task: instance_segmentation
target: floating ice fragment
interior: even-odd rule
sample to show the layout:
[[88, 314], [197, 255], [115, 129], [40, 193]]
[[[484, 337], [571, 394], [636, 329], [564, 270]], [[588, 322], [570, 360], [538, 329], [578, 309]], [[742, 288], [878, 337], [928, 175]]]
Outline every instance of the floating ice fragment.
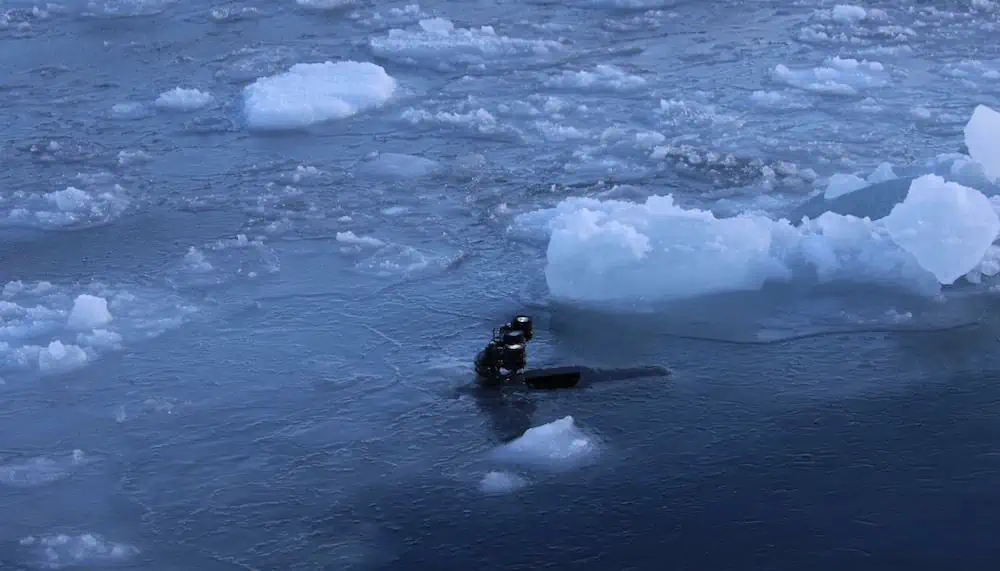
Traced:
[[1000, 221], [989, 199], [979, 191], [946, 180], [936, 175], [926, 175], [913, 180], [907, 198], [895, 207], [882, 221], [894, 241], [917, 259], [921, 266], [933, 273], [941, 284], [950, 284], [974, 268], [981, 262], [1000, 231]]
[[155, 105], [160, 108], [181, 111], [190, 111], [199, 109], [207, 105], [212, 102], [213, 98], [211, 94], [195, 89], [189, 89], [177, 87], [161, 94], [155, 101]]
[[573, 416], [567, 416], [555, 421], [529, 429], [519, 438], [506, 444], [495, 451], [495, 456], [499, 459], [515, 463], [530, 464], [552, 469], [561, 469], [574, 467], [591, 460], [598, 453], [598, 444], [594, 438], [586, 434], [576, 425]]
[[79, 330], [92, 330], [107, 324], [112, 321], [112, 316], [109, 311], [107, 300], [103, 298], [87, 294], [81, 294], [75, 300], [67, 322], [67, 326], [72, 329]]
[[984, 105], [979, 105], [973, 113], [964, 130], [965, 142], [971, 158], [981, 165], [987, 176], [994, 182], [1000, 181], [1000, 113]]
[[259, 79], [244, 89], [244, 110], [247, 122], [252, 129], [269, 130], [297, 129], [325, 121], [347, 118], [363, 111], [381, 106], [392, 97], [397, 87], [397, 82], [380, 66], [368, 62], [346, 61], [334, 62], [329, 61], [321, 63], [302, 63], [292, 66], [287, 72]]
[[480, 490], [487, 494], [495, 495], [506, 494], [522, 488], [528, 485], [528, 481], [519, 475], [506, 472], [493, 471], [486, 474], [480, 482]]

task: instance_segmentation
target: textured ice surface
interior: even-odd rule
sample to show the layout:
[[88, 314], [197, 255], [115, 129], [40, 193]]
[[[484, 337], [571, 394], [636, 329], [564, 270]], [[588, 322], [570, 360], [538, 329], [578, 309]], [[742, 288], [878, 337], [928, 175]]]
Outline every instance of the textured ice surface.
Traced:
[[422, 157], [399, 153], [386, 152], [376, 154], [371, 160], [362, 164], [359, 169], [362, 173], [392, 178], [412, 178], [426, 176], [437, 172], [440, 168], [440, 164], [436, 161]]
[[112, 316], [108, 310], [108, 304], [106, 299], [88, 294], [80, 294], [75, 300], [69, 316], [67, 324], [69, 328], [79, 330], [92, 330], [105, 325], [112, 320]]
[[842, 58], [838, 56], [827, 60], [826, 65], [806, 70], [794, 70], [782, 64], [776, 66], [773, 73], [776, 80], [797, 88], [812, 92], [834, 95], [856, 95], [864, 90], [886, 85], [888, 81], [884, 67], [879, 61], [861, 61], [850, 58]]
[[263, 239], [250, 239], [244, 234], [239, 234], [233, 238], [218, 240], [202, 246], [189, 246], [179, 265], [174, 270], [173, 280], [176, 285], [196, 286], [219, 285], [245, 279], [252, 280], [278, 273], [281, 266], [279, 257], [276, 251], [265, 243]]
[[72, 186], [56, 191], [41, 193], [18, 191], [6, 196], [0, 195], [0, 226], [23, 226], [44, 229], [63, 229], [91, 227], [105, 224], [122, 216], [129, 206], [131, 201], [126, 190], [117, 184], [109, 187], [98, 187], [86, 190]]
[[980, 263], [1000, 231], [1000, 222], [990, 200], [978, 191], [943, 179], [935, 175], [926, 175], [913, 181], [906, 199], [893, 210], [882, 222], [895, 242], [915, 257], [922, 266], [932, 272], [941, 284], [951, 284]]
[[63, 479], [72, 474], [74, 470], [89, 461], [82, 450], [77, 449], [70, 454], [60, 457], [53, 458], [47, 457], [36, 457], [4, 464], [0, 464], [0, 484], [16, 487], [33, 487], [43, 485]]
[[244, 89], [244, 111], [249, 128], [261, 130], [280, 130], [301, 128], [320, 122], [345, 118], [370, 109], [382, 106], [393, 96], [398, 84], [382, 67], [368, 62], [346, 61], [334, 62], [328, 61], [321, 63], [302, 63], [292, 66], [287, 72], [259, 79]]
[[82, 565], [90, 566], [119, 564], [140, 552], [135, 546], [108, 540], [99, 534], [91, 533], [84, 533], [79, 535], [59, 534], [40, 536], [29, 536], [20, 540], [20, 546], [30, 553], [28, 558], [33, 565], [43, 569], [58, 569]]
[[580, 89], [595, 89], [628, 90], [641, 88], [647, 84], [646, 80], [640, 76], [631, 74], [615, 66], [603, 64], [599, 64], [590, 71], [586, 70], [576, 71], [564, 71], [557, 75], [546, 80], [546, 86]]
[[855, 175], [838, 173], [832, 176], [829, 181], [824, 194], [825, 198], [829, 200], [865, 188], [869, 183], [863, 179]]
[[553, 297], [585, 301], [670, 299], [761, 288], [766, 282], [816, 276], [822, 281], [846, 281], [895, 284], [930, 294], [937, 290], [936, 284], [949, 284], [978, 266], [998, 233], [997, 216], [989, 200], [980, 192], [927, 174], [913, 182], [906, 200], [882, 221], [827, 213], [796, 228], [788, 222], [750, 213], [721, 219], [706, 210], [686, 209], [675, 204], [671, 196], [652, 196], [642, 203], [569, 197], [556, 207], [517, 216], [517, 229], [549, 233], [545, 277]]
[[0, 372], [13, 371], [53, 374], [75, 370], [112, 351], [120, 350], [124, 342], [157, 336], [182, 324], [195, 308], [170, 295], [137, 288], [110, 287], [99, 283], [83, 286], [66, 286], [43, 282], [29, 283], [15, 281], [5, 284], [0, 296]]
[[484, 475], [480, 483], [480, 490], [487, 494], [496, 495], [507, 494], [518, 490], [526, 486], [530, 483], [521, 476], [508, 472], [492, 471]]
[[444, 18], [428, 18], [419, 21], [418, 29], [391, 29], [386, 36], [372, 37], [370, 41], [371, 48], [376, 55], [403, 63], [442, 69], [450, 69], [464, 67], [485, 67], [489, 62], [545, 55], [560, 49], [560, 44], [554, 41], [513, 37], [498, 34], [492, 26], [482, 26], [478, 28], [456, 28], [452, 21]]
[[787, 271], [771, 254], [772, 222], [756, 216], [717, 219], [710, 211], [687, 210], [675, 205], [672, 196], [654, 196], [642, 204], [613, 200], [605, 201], [583, 198], [568, 198], [554, 209], [518, 216], [520, 225], [540, 225], [551, 231], [547, 254], [546, 277], [553, 296], [594, 300], [645, 297], [684, 297], [718, 291], [757, 289], [769, 278], [783, 276]]
[[323, 10], [329, 10], [340, 9], [351, 6], [355, 3], [355, 0], [296, 0], [296, 3], [300, 6], [312, 9]]
[[984, 105], [978, 105], [964, 130], [966, 144], [970, 157], [981, 165], [986, 175], [994, 182], [1000, 181], [1000, 113]]
[[494, 450], [494, 458], [516, 464], [522, 464], [557, 470], [576, 467], [594, 460], [599, 452], [599, 444], [595, 437], [586, 433], [577, 426], [572, 416], [567, 416], [555, 421], [529, 429], [521, 437]]
[[163, 93], [156, 99], [155, 104], [158, 108], [180, 111], [191, 111], [199, 109], [206, 106], [212, 102], [213, 98], [211, 94], [196, 89], [177, 87]]

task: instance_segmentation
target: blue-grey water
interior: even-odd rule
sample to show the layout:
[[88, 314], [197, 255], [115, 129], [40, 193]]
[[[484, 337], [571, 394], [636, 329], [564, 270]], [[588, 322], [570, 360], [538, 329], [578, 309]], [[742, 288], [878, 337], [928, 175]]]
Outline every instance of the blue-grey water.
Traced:
[[[287, 569], [887, 570], [996, 568], [1000, 469], [1000, 326], [994, 222], [1000, 151], [965, 137], [977, 105], [1000, 110], [1000, 4], [992, 0], [863, 2], [852, 6], [823, 1], [521, 0], [457, 2], [98, 0], [0, 2], [0, 569], [282, 570]], [[472, 357], [496, 326], [520, 311], [536, 318], [531, 363], [599, 366], [667, 365], [672, 375], [543, 394], [494, 395], [469, 390]], [[923, 232], [952, 231], [963, 240], [909, 243], [885, 221], [918, 177], [934, 173], [962, 185], [967, 199], [939, 202]], [[826, 202], [821, 191], [848, 174], [872, 187]], [[253, 97], [254, 81], [271, 76], [287, 78], [265, 97]], [[327, 62], [311, 72], [282, 77], [294, 64]], [[645, 202], [667, 195], [679, 206]]]

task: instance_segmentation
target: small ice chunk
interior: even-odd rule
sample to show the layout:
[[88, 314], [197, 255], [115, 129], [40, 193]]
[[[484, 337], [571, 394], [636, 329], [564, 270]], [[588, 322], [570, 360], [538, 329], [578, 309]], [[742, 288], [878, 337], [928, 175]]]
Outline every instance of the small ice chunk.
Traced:
[[591, 71], [573, 71], [565, 70], [558, 76], [546, 80], [546, 84], [555, 87], [585, 89], [602, 88], [616, 90], [624, 90], [640, 88], [646, 85], [646, 80], [640, 76], [630, 74], [620, 68], [605, 64], [599, 64]]
[[825, 191], [824, 196], [828, 201], [861, 189], [867, 187], [869, 183], [857, 176], [852, 174], [843, 174], [839, 173], [831, 176]]
[[213, 98], [211, 94], [195, 89], [189, 89], [177, 87], [161, 94], [155, 101], [155, 105], [160, 108], [181, 111], [191, 111], [199, 109], [207, 105], [212, 102]]
[[368, 236], [359, 236], [351, 231], [347, 231], [343, 232], [337, 232], [336, 237], [337, 241], [343, 243], [358, 246], [364, 246], [381, 247], [385, 245], [384, 242], [376, 238]]
[[124, 102], [114, 104], [111, 109], [111, 112], [114, 117], [122, 119], [139, 119], [149, 115], [144, 105], [138, 102]]
[[839, 4], [832, 9], [832, 17], [835, 21], [846, 24], [854, 24], [863, 20], [867, 17], [867, 12], [865, 8], [853, 5]]
[[987, 176], [994, 182], [1000, 181], [1000, 113], [984, 105], [978, 105], [964, 129], [965, 141], [970, 157], [982, 166]]
[[485, 475], [480, 483], [480, 490], [487, 494], [496, 495], [507, 494], [527, 486], [528, 482], [525, 478], [509, 472], [491, 471]]
[[80, 189], [73, 187], [67, 187], [66, 189], [46, 194], [46, 198], [50, 200], [60, 211], [69, 212], [81, 211], [87, 208], [92, 201], [91, 196], [86, 192]]
[[1000, 231], [1000, 221], [989, 199], [979, 191], [946, 180], [936, 175], [923, 175], [912, 182], [906, 199], [895, 207], [882, 221], [893, 240], [902, 248], [914, 256], [920, 265], [935, 275], [941, 284], [950, 284], [979, 265]]
[[121, 348], [121, 344], [123, 339], [121, 335], [115, 332], [104, 329], [95, 329], [88, 333], [80, 333], [77, 337], [77, 342], [83, 345], [93, 348], [107, 350], [117, 350]]
[[106, 299], [88, 294], [81, 294], [75, 300], [67, 322], [68, 327], [75, 330], [92, 330], [105, 325], [112, 321], [112, 316], [108, 309], [108, 303]]
[[479, 28], [456, 28], [451, 21], [439, 17], [419, 20], [419, 30], [390, 29], [386, 36], [370, 38], [369, 43], [376, 56], [411, 65], [426, 65], [443, 70], [450, 70], [459, 67], [483, 67], [513, 58], [544, 56], [554, 51], [562, 49], [562, 45], [557, 41], [524, 39], [498, 35], [493, 26], [483, 26]]
[[7, 197], [14, 199], [8, 203], [6, 217], [0, 208], [0, 224], [25, 225], [44, 229], [91, 226], [106, 223], [122, 215], [128, 208], [130, 200], [124, 189], [117, 184], [108, 189], [87, 191], [73, 186], [57, 191], [44, 193], [15, 192]]
[[413, 155], [388, 152], [378, 153], [374, 159], [362, 165], [360, 170], [365, 173], [392, 178], [416, 178], [430, 175], [439, 170], [440, 166], [436, 161]]
[[516, 463], [530, 464], [555, 469], [574, 467], [593, 459], [598, 451], [598, 446], [595, 440], [576, 426], [573, 416], [567, 416], [550, 423], [529, 429], [520, 437], [496, 450], [495, 455], [500, 459]]
[[383, 67], [368, 62], [346, 61], [335, 62], [327, 61], [322, 63], [302, 63], [292, 66], [287, 72], [259, 79], [244, 89], [244, 111], [249, 128], [263, 130], [279, 130], [303, 128], [316, 123], [349, 117], [369, 109], [380, 107], [392, 97], [397, 87], [397, 81], [386, 73]]
[[449, 20], [438, 17], [425, 19], [419, 21], [419, 26], [426, 32], [447, 37], [455, 28], [453, 23]]
[[806, 70], [793, 70], [782, 64], [778, 64], [773, 71], [774, 78], [793, 87], [812, 92], [834, 95], [856, 95], [863, 89], [885, 86], [888, 81], [884, 67], [880, 62], [836, 57], [826, 60], [826, 65]]
[[81, 347], [71, 344], [67, 345], [58, 340], [54, 340], [46, 347], [41, 348], [38, 352], [38, 362], [39, 370], [43, 373], [56, 373], [69, 371], [86, 365], [89, 359], [88, 355]]
[[143, 150], [121, 150], [118, 154], [118, 164], [123, 167], [147, 162], [151, 160], [151, 156]]
[[894, 171], [891, 164], [887, 162], [882, 162], [867, 178], [867, 182], [870, 184], [875, 184], [899, 178]]
[[206, 258], [205, 254], [199, 249], [193, 246], [190, 246], [183, 259], [183, 263], [191, 270], [197, 272], [208, 272], [214, 269], [211, 263]]
[[355, 0], [296, 0], [296, 3], [300, 6], [311, 9], [318, 10], [331, 10], [344, 8], [353, 4]]

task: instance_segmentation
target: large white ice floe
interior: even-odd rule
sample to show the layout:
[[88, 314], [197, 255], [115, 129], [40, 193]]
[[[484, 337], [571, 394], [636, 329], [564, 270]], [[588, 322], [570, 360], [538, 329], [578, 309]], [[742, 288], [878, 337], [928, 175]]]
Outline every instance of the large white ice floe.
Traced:
[[[514, 219], [513, 230], [523, 234], [538, 234], [548, 239], [545, 275], [552, 296], [559, 299], [584, 302], [662, 300], [759, 289], [769, 282], [802, 279], [823, 282], [846, 281], [897, 286], [931, 296], [965, 276], [974, 283], [998, 273], [998, 249], [994, 244], [1000, 231], [995, 202], [980, 191], [958, 181], [989, 185], [1000, 177], [1000, 113], [982, 105], [975, 110], [964, 132], [969, 155], [953, 157], [947, 179], [937, 174], [898, 179], [889, 164], [882, 164], [866, 180], [854, 175], [836, 175], [829, 180], [824, 194], [808, 202], [811, 219], [773, 219], [754, 212], [723, 218], [708, 210], [678, 206], [672, 196], [653, 196], [642, 202], [576, 197], [567, 198], [554, 207], [521, 214]], [[846, 200], [860, 206], [881, 204], [885, 199], [893, 201], [870, 217], [846, 207], [853, 215], [828, 212]], [[865, 193], [882, 193], [870, 200]]]
[[391, 99], [397, 88], [397, 81], [380, 66], [368, 62], [346, 61], [295, 64], [286, 72], [262, 78], [244, 88], [244, 112], [249, 128], [259, 130], [283, 130], [303, 128], [317, 123], [350, 117], [359, 113], [382, 106]]
[[514, 220], [517, 231], [548, 235], [546, 279], [553, 297], [587, 302], [677, 299], [722, 292], [760, 289], [766, 282], [799, 279], [891, 284], [930, 294], [979, 267], [1000, 231], [1000, 223], [989, 199], [978, 191], [930, 174], [913, 180], [906, 198], [883, 218], [876, 220], [828, 213], [797, 226], [784, 219], [776, 220], [752, 213], [721, 219], [710, 211], [678, 206], [672, 196], [652, 196], [642, 203], [588, 198], [568, 198], [552, 208], [522, 214]]

